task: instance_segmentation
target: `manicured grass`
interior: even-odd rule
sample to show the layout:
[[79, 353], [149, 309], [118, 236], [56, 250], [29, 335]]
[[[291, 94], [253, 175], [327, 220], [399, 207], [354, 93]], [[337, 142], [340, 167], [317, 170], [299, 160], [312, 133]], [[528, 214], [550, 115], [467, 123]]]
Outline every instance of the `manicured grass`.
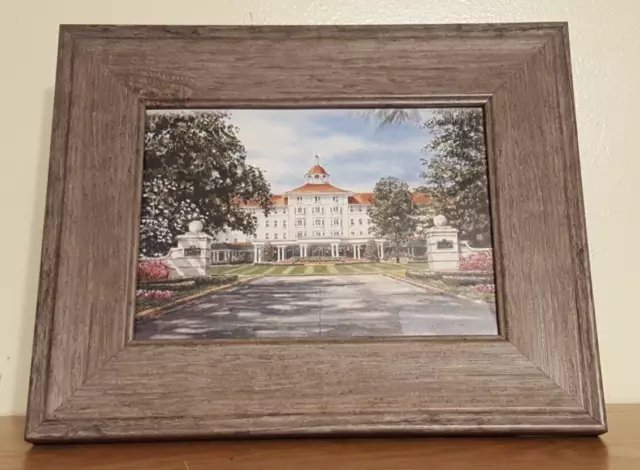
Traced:
[[407, 266], [394, 263], [361, 263], [345, 264], [335, 263], [337, 264], [311, 265], [256, 265], [214, 266], [208, 269], [209, 274], [235, 274], [240, 276], [249, 275], [281, 276], [310, 275], [328, 275], [351, 274], [372, 274], [384, 272], [404, 272]]

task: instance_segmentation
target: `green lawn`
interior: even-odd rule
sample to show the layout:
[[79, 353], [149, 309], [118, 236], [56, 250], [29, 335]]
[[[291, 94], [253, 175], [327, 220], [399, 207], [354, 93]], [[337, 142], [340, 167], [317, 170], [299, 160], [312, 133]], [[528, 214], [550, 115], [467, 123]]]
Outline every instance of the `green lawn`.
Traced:
[[241, 276], [246, 275], [285, 276], [308, 275], [327, 275], [350, 274], [373, 274], [385, 272], [403, 272], [408, 266], [394, 263], [363, 263], [361, 264], [331, 264], [314, 266], [306, 265], [253, 265], [249, 264], [232, 266], [215, 266], [208, 268], [209, 274], [236, 274]]

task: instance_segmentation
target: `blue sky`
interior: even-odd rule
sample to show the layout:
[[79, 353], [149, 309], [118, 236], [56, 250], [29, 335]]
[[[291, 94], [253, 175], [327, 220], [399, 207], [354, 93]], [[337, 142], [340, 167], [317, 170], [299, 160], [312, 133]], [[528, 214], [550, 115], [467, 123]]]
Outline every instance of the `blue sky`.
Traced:
[[[388, 126], [379, 130], [375, 122], [361, 116], [361, 111], [353, 110], [231, 110], [231, 122], [239, 128], [239, 136], [247, 150], [248, 162], [263, 169], [274, 193], [281, 193], [304, 183], [304, 174], [313, 163], [313, 157], [318, 154], [321, 165], [331, 174], [331, 183], [340, 188], [357, 192], [370, 192], [381, 177], [394, 176], [402, 179], [413, 187], [421, 184], [419, 173], [423, 170], [419, 159], [427, 157], [422, 148], [432, 139], [430, 133], [415, 123]], [[421, 110], [421, 115], [425, 120], [431, 116], [431, 110]]]

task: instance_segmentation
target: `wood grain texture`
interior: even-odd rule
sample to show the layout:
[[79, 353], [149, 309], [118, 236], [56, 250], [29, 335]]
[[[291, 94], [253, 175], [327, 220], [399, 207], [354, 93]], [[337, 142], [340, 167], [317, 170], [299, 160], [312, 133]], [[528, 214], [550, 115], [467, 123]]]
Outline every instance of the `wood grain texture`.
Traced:
[[[26, 438], [37, 442], [334, 434], [602, 433], [606, 430], [590, 285], [566, 29], [561, 23], [532, 25], [264, 27], [62, 27], [43, 256]], [[230, 107], [335, 107], [484, 105], [487, 122], [490, 181], [502, 338], [321, 341], [224, 341], [212, 343], [131, 343], [141, 180], [143, 115], [146, 106], [189, 107]]]
[[528, 470], [542, 468], [550, 470], [637, 470], [640, 466], [640, 405], [609, 405], [607, 409], [612, 430], [601, 438], [549, 437], [535, 438], [487, 437], [470, 439], [450, 438], [421, 439], [417, 438], [337, 439], [290, 439], [239, 441], [123, 444], [67, 446], [31, 446], [23, 442], [20, 434], [24, 423], [23, 418], [0, 418], [0, 467], [4, 470], [65, 470], [79, 468], [85, 470], [255, 470], [285, 470], [341, 468], [369, 470], [448, 468], [463, 470]]

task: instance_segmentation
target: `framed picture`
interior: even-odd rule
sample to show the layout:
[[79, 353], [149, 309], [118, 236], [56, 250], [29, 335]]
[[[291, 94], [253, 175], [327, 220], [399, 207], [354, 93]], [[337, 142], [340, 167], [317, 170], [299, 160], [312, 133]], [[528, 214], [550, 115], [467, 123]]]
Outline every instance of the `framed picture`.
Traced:
[[589, 269], [566, 24], [248, 27], [160, 26], [61, 26], [48, 191], [26, 436], [33, 443], [266, 436], [418, 434], [601, 434], [606, 428]]

